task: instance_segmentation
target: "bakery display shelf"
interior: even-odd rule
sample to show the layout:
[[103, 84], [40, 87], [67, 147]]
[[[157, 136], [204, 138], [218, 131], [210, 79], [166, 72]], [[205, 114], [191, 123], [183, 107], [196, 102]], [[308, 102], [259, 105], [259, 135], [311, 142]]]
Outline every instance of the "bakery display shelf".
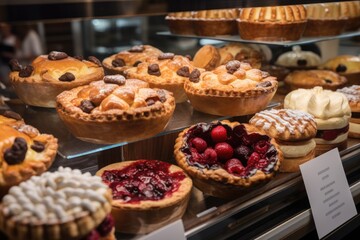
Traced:
[[[191, 196], [189, 204], [186, 212], [182, 219], [184, 225], [186, 238], [189, 239], [226, 239], [225, 234], [229, 236], [241, 233], [241, 239], [253, 239], [258, 235], [265, 234], [273, 228], [267, 226], [263, 226], [255, 228], [260, 222], [265, 221], [272, 226], [296, 216], [299, 212], [306, 211], [309, 207], [301, 175], [298, 171], [297, 173], [279, 173], [267, 184], [244, 191], [244, 195], [235, 199], [222, 199], [209, 196], [202, 193], [201, 191], [194, 187]], [[340, 152], [341, 158], [343, 162], [345, 170], [348, 175], [354, 171], [360, 171], [360, 142], [356, 139], [349, 139], [348, 143], [349, 147], [345, 150]], [[134, 235], [117, 233], [118, 239], [135, 239], [141, 237], [140, 235]], [[285, 233], [290, 234], [296, 229], [288, 225]], [[360, 190], [358, 194], [360, 198]], [[279, 236], [283, 236], [278, 232]], [[281, 239], [277, 237], [273, 239]]]
[[172, 34], [172, 33], [168, 31], [164, 31], [162, 32], [157, 32], [158, 35], [167, 37], [171, 36], [185, 38], [208, 39], [229, 42], [238, 42], [256, 44], [274, 45], [278, 46], [289, 47], [297, 45], [300, 45], [313, 43], [330, 40], [339, 39], [352, 38], [350, 37], [360, 36], [360, 31], [345, 32], [345, 33], [335, 36], [313, 37], [304, 37], [299, 40], [295, 41], [269, 41], [247, 40], [241, 39], [238, 35], [224, 36], [202, 36], [188, 35]]
[[[26, 123], [39, 129], [43, 133], [49, 133], [58, 138], [59, 145], [58, 154], [65, 159], [73, 159], [79, 157], [85, 156], [122, 146], [129, 144], [126, 142], [108, 145], [104, 145], [85, 142], [74, 137], [67, 129], [58, 116], [55, 109], [35, 107], [27, 106], [23, 104], [19, 103], [12, 104], [10, 100], [8, 104], [12, 110], [20, 114], [24, 119]], [[210, 122], [216, 120], [222, 120], [230, 117], [222, 117], [203, 113], [193, 110], [189, 102], [186, 102], [177, 104], [174, 114], [171, 119], [165, 130], [156, 136], [160, 136], [179, 131], [189, 126], [199, 122]], [[277, 105], [277, 103], [273, 103], [268, 106], [272, 107]]]

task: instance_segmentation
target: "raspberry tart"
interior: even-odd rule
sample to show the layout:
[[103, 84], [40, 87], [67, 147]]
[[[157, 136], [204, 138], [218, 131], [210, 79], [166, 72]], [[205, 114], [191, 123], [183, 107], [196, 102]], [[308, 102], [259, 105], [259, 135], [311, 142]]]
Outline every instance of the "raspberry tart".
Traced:
[[162, 131], [166, 126], [172, 116], [175, 106], [175, 100], [171, 93], [163, 89], [149, 88], [148, 83], [135, 79], [126, 79], [121, 75], [108, 75], [102, 80], [61, 93], [57, 98], [57, 112], [71, 133], [76, 137], [84, 141], [96, 143], [106, 144], [138, 140], [150, 137]]
[[104, 71], [99, 60], [92, 56], [87, 61], [80, 57], [71, 57], [63, 52], [52, 51], [47, 55], [42, 55], [38, 57], [29, 66], [21, 66], [18, 61], [14, 59], [9, 62], [12, 70], [9, 76], [13, 87], [17, 95], [24, 103], [32, 106], [47, 107], [54, 108], [56, 105], [56, 96], [62, 92], [83, 85], [85, 85], [93, 81], [102, 79], [104, 75]]
[[231, 60], [226, 65], [222, 65], [211, 71], [204, 71], [194, 70], [184, 84], [185, 91], [194, 109], [198, 111], [221, 116], [237, 116], [253, 114], [264, 109], [271, 100], [277, 90], [278, 84], [275, 77], [270, 76], [268, 73], [251, 67], [249, 63], [240, 62], [236, 60]]
[[179, 55], [175, 55], [172, 53], [163, 53], [156, 57], [152, 57], [134, 67], [129, 69], [125, 71], [125, 75], [129, 78], [134, 78], [142, 80], [148, 82], [151, 87], [165, 89], [173, 93], [176, 101], [178, 103], [188, 100], [184, 91], [184, 83], [186, 79], [190, 76], [190, 74], [195, 68], [192, 63], [188, 58]]
[[179, 166], [187, 172], [193, 180], [195, 186], [205, 193], [216, 197], [225, 198], [232, 198], [261, 183], [268, 182], [275, 174], [279, 169], [283, 156], [276, 141], [254, 126], [247, 124], [241, 124], [237, 122], [231, 122], [225, 121], [209, 123], [199, 123], [188, 128], [181, 132], [176, 140], [174, 150], [175, 158]]
[[51, 239], [55, 240], [70, 239], [68, 240], [83, 239], [114, 240], [114, 222], [110, 214], [111, 210], [111, 190], [103, 183], [99, 177], [93, 176], [89, 173], [82, 174], [80, 170], [73, 170], [69, 168], [59, 167], [58, 171], [44, 173], [40, 176], [35, 176], [17, 186], [12, 187], [9, 192], [3, 199], [0, 209], [0, 228], [10, 239], [27, 240], [32, 240]]
[[334, 148], [338, 148], [339, 151], [346, 149], [349, 129], [349, 120], [351, 116], [351, 110], [347, 99], [345, 95], [341, 93], [323, 89], [320, 87], [316, 87], [312, 89], [299, 89], [291, 92], [285, 97], [284, 104], [284, 108], [295, 109], [307, 112], [314, 116], [317, 126], [317, 133], [315, 137], [316, 146], [315, 153], [316, 156], [320, 155]]
[[351, 117], [349, 121], [349, 137], [358, 138], [360, 138], [360, 85], [353, 85], [349, 87], [345, 87], [341, 89], [338, 89], [337, 92], [343, 93], [349, 101], [349, 105], [351, 110]]
[[121, 162], [109, 165], [99, 170], [96, 174], [102, 178], [103, 182], [109, 186], [112, 190], [113, 197], [112, 208], [112, 214], [116, 222], [115, 226], [117, 231], [128, 233], [147, 233], [181, 218], [185, 211], [188, 203], [192, 186], [192, 182], [182, 169], [174, 165], [156, 160], [137, 160]]
[[283, 109], [273, 109], [269, 110], [265, 110], [256, 114], [250, 119], [249, 123], [264, 130], [267, 135], [275, 139], [283, 153], [284, 159], [280, 167], [280, 172], [295, 172], [299, 171], [299, 165], [308, 161], [315, 157], [315, 150], [316, 144], [313, 138], [316, 136], [317, 126], [314, 117], [310, 114], [299, 110]]
[[18, 184], [34, 175], [39, 175], [48, 169], [51, 165], [56, 155], [58, 146], [57, 139], [48, 134], [42, 134], [34, 127], [25, 124], [18, 114], [10, 112], [5, 112], [5, 116], [0, 114], [0, 194], [0, 198], [7, 193], [10, 187]]
[[162, 51], [152, 46], [148, 45], [136, 45], [129, 49], [118, 53], [104, 59], [102, 63], [104, 67], [106, 74], [110, 75], [123, 74], [125, 70], [136, 66], [140, 63], [145, 61], [148, 57], [161, 55]]

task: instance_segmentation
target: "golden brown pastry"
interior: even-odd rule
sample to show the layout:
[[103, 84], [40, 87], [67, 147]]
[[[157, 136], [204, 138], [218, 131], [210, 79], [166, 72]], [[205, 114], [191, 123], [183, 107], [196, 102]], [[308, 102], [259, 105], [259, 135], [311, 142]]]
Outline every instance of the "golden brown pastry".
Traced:
[[241, 124], [237, 122], [231, 122], [227, 121], [208, 123], [199, 123], [188, 128], [182, 131], [176, 140], [174, 151], [175, 158], [179, 166], [187, 172], [193, 180], [196, 187], [205, 193], [220, 198], [232, 198], [244, 194], [244, 190], [252, 188], [262, 183], [269, 182], [279, 169], [282, 162], [283, 157], [282, 153], [274, 139], [267, 136], [264, 132], [253, 126], [248, 124]]
[[149, 83], [150, 87], [157, 88], [165, 89], [173, 93], [174, 96], [177, 103], [183, 102], [187, 100], [187, 98], [183, 88], [184, 82], [195, 68], [190, 60], [186, 57], [185, 57], [171, 53], [163, 53], [156, 57], [152, 57], [141, 63], [136, 67], [131, 68], [125, 71], [125, 75], [129, 78], [134, 78], [139, 79], [145, 81]]
[[17, 95], [25, 104], [42, 107], [55, 107], [56, 105], [55, 99], [57, 95], [63, 91], [87, 84], [93, 81], [102, 79], [104, 75], [104, 72], [100, 61], [94, 57], [89, 57], [89, 60], [84, 60], [80, 57], [76, 58], [71, 57], [63, 52], [52, 51], [47, 55], [42, 55], [38, 57], [29, 66], [21, 66], [15, 58], [9, 62], [12, 70], [9, 76], [13, 87]]
[[292, 72], [286, 76], [285, 80], [285, 84], [291, 89], [289, 90], [294, 90], [300, 88], [310, 89], [316, 86], [324, 87], [322, 88], [326, 89], [335, 90], [344, 86], [347, 82], [346, 78], [334, 72], [326, 70], [305, 70], [301, 71], [296, 71]]
[[251, 40], [276, 41], [298, 40], [303, 34], [307, 21], [305, 8], [301, 5], [294, 5], [290, 6], [259, 7], [255, 8], [243, 8], [240, 13], [240, 17], [237, 21], [239, 33], [242, 39]]
[[96, 175], [101, 177], [103, 182], [109, 186], [112, 190], [113, 197], [112, 208], [112, 214], [115, 220], [115, 227], [117, 231], [126, 233], [139, 234], [149, 233], [178, 219], [180, 219], [185, 212], [190, 196], [190, 192], [192, 188], [192, 182], [182, 169], [174, 165], [156, 160], [135, 160], [121, 162], [109, 165], [99, 170]]
[[338, 89], [337, 92], [343, 93], [349, 101], [349, 105], [351, 110], [351, 117], [349, 121], [349, 137], [358, 138], [360, 138], [360, 85], [352, 85], [352, 86], [341, 88], [343, 89]]
[[149, 57], [161, 55], [162, 51], [152, 46], [148, 45], [137, 45], [125, 51], [120, 52], [104, 59], [102, 63], [105, 69], [106, 74], [110, 75], [117, 74], [124, 74], [124, 71], [132, 67], [136, 66], [140, 63], [145, 61]]
[[348, 17], [344, 15], [341, 11], [341, 7], [340, 3], [336, 2], [334, 3], [323, 3], [311, 4], [305, 5], [307, 14], [308, 20], [304, 33], [304, 36], [309, 36], [313, 37], [322, 36], [333, 36], [341, 34], [345, 29]]
[[286, 52], [280, 55], [276, 61], [275, 63], [276, 65], [288, 68], [292, 70], [299, 70], [314, 69], [318, 67], [321, 63], [321, 59], [320, 56], [310, 51], [303, 51], [300, 46], [297, 45], [292, 47], [292, 51]]
[[212, 70], [216, 68], [216, 67], [220, 65], [221, 57], [220, 53], [216, 47], [211, 45], [205, 45], [197, 51], [193, 59], [193, 63], [195, 67], [204, 68], [202, 69], [208, 70]]
[[60, 117], [73, 135], [81, 140], [103, 144], [125, 142], [143, 139], [154, 135], [162, 131], [166, 126], [172, 115], [175, 108], [175, 100], [171, 93], [163, 89], [149, 88], [148, 83], [135, 79], [126, 79], [120, 75], [110, 75], [104, 77], [104, 80], [94, 82], [88, 85], [80, 87], [61, 93], [57, 98], [57, 111]]
[[276, 91], [278, 84], [275, 77], [270, 76], [268, 73], [251, 67], [249, 63], [244, 63], [234, 60], [218, 67], [212, 71], [206, 71], [194, 70], [186, 81], [184, 87], [192, 106], [199, 111], [211, 114], [223, 116], [238, 116], [252, 114], [265, 108], [272, 98]]
[[351, 115], [351, 110], [347, 99], [345, 95], [341, 93], [323, 89], [320, 87], [316, 87], [312, 89], [299, 89], [291, 92], [285, 97], [284, 104], [284, 108], [295, 109], [303, 111], [313, 115], [317, 124], [317, 133], [315, 139], [316, 144], [315, 155], [318, 156], [332, 149], [337, 147], [340, 151], [346, 149], [347, 145], [347, 140], [349, 128], [349, 119]]
[[29, 125], [26, 125], [19, 115], [13, 112], [5, 112], [5, 115], [0, 115], [0, 194], [0, 198], [7, 193], [10, 187], [18, 184], [23, 181], [28, 179], [32, 176], [41, 174], [49, 168], [55, 158], [57, 149], [58, 148], [57, 139], [51, 135], [39, 133], [37, 129]]
[[111, 208], [111, 191], [106, 185], [102, 183], [100, 178], [93, 176], [89, 173], [82, 174], [80, 170], [60, 167], [56, 172], [48, 172], [44, 173], [40, 176], [34, 176], [17, 186], [12, 187], [9, 192], [4, 198], [0, 206], [0, 228], [10, 239], [27, 240], [38, 240], [47, 239], [60, 240], [67, 239], [71, 240], [84, 239], [115, 240], [114, 231], [114, 222], [110, 214]]
[[247, 45], [240, 43], [230, 43], [223, 46], [218, 49], [221, 57], [220, 61], [220, 65], [223, 65], [232, 60], [237, 60], [241, 62], [246, 62], [250, 64], [253, 68], [260, 69], [262, 60], [263, 60], [263, 55], [258, 51]]
[[169, 13], [165, 18], [166, 21], [168, 25], [170, 32], [174, 34], [189, 35], [195, 34], [194, 29], [194, 14], [196, 14], [197, 13], [193, 11], [189, 11], [187, 12], [179, 12]]
[[194, 17], [194, 30], [196, 35], [205, 36], [228, 35], [233, 35], [237, 34], [236, 18], [238, 17], [239, 13], [239, 9], [219, 9], [215, 10], [203, 10], [195, 12]]
[[299, 110], [283, 109], [272, 109], [270, 110], [265, 110], [255, 114], [250, 120], [249, 123], [265, 131], [268, 136], [275, 139], [278, 144], [280, 149], [283, 153], [284, 159], [281, 164], [280, 169], [281, 172], [295, 172], [299, 171], [299, 165], [308, 161], [315, 157], [315, 150], [316, 144], [313, 138], [316, 136], [317, 126], [314, 117], [310, 114]]

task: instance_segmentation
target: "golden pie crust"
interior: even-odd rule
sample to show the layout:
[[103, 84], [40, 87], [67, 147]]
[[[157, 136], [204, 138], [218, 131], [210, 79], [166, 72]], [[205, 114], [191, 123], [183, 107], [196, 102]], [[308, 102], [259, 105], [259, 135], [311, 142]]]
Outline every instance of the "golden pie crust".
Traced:
[[[186, 134], [192, 128], [190, 127], [181, 132], [176, 140], [174, 148], [174, 154], [177, 164], [193, 179], [194, 185], [202, 191], [213, 196], [223, 198], [232, 198], [241, 194], [255, 186], [260, 185], [269, 181], [274, 177], [276, 172], [279, 170], [283, 157], [281, 150], [275, 140], [271, 138], [270, 143], [277, 149], [277, 161], [273, 168], [272, 172], [268, 173], [258, 170], [252, 175], [248, 177], [240, 177], [227, 172], [223, 167], [215, 168], [200, 168], [194, 165], [190, 165], [187, 160], [187, 157], [181, 149], [186, 143]], [[257, 133], [262, 135], [266, 135], [263, 131], [249, 124], [241, 124], [244, 125], [247, 133]], [[241, 123], [236, 122], [230, 122], [224, 119], [221, 123], [228, 126], [233, 129]]]
[[[18, 97], [26, 104], [34, 106], [55, 108], [56, 104], [56, 96], [62, 92], [83, 85], [87, 84], [93, 81], [102, 79], [104, 75], [104, 71], [102, 67], [90, 61], [84, 60], [79, 60], [69, 56], [60, 60], [49, 60], [47, 55], [39, 55], [31, 64], [34, 68], [34, 70], [29, 77], [19, 77], [19, 71], [12, 71], [9, 76], [13, 87]], [[59, 78], [67, 72], [73, 74], [76, 78], [72, 81], [60, 81]]]
[[192, 11], [187, 11], [189, 12], [179, 12], [169, 13], [165, 18], [166, 21], [168, 25], [169, 29], [171, 33], [176, 34], [191, 35], [195, 33], [194, 30], [194, 21], [193, 17], [196, 12]]
[[[102, 61], [102, 63], [106, 72], [106, 74], [110, 75], [117, 74], [124, 74], [124, 71], [132, 67], [138, 63], [136, 62], [144, 62], [149, 57], [161, 55], [162, 51], [150, 45], [137, 45], [139, 46], [135, 46], [132, 48], [137, 48], [144, 49], [141, 51], [133, 51], [130, 49], [126, 50], [110, 56], [106, 58]], [[112, 64], [112, 62], [117, 59], [122, 59], [126, 65], [117, 67]]]
[[218, 66], [220, 65], [221, 56], [217, 48], [211, 45], [205, 45], [197, 51], [193, 59], [193, 65], [197, 67], [202, 68], [209, 71], [214, 69]]
[[[82, 140], [95, 143], [106, 144], [133, 141], [150, 137], [159, 133], [165, 128], [172, 116], [175, 106], [175, 100], [171, 93], [162, 89], [149, 88], [148, 83], [135, 79], [127, 79], [123, 85], [119, 85], [102, 81], [97, 81], [85, 86], [83, 86], [61, 93], [57, 98], [57, 111], [60, 118], [74, 136]], [[84, 112], [80, 107], [81, 101], [91, 101], [95, 108], [89, 113]], [[145, 101], [154, 99], [153, 104], [150, 105]]]
[[[158, 57], [154, 57], [148, 58], [146, 62], [142, 62], [136, 67], [131, 68], [125, 71], [125, 75], [129, 78], [134, 78], [139, 79], [145, 81], [149, 83], [150, 87], [154, 88], [158, 88], [165, 89], [173, 93], [177, 104], [178, 103], [186, 101], [187, 99], [184, 89], [184, 83], [187, 77], [181, 76], [176, 73], [180, 68], [187, 67], [190, 74], [195, 68], [192, 62], [186, 57], [178, 55], [174, 55], [174, 57], [169, 59], [161, 59], [160, 61]], [[159, 65], [160, 75], [153, 75], [148, 73], [148, 67], [153, 64]]]
[[[247, 63], [241, 63], [237, 61], [229, 61], [226, 65], [222, 65], [211, 71], [206, 71], [202, 72], [197, 82], [189, 79], [186, 80], [184, 86], [185, 91], [193, 107], [198, 111], [221, 116], [237, 116], [253, 114], [264, 109], [271, 100], [277, 90], [278, 84], [275, 77], [269, 76], [269, 74], [258, 69], [254, 69]], [[234, 64], [241, 65], [235, 72], [231, 73], [228, 72], [227, 67], [227, 66]]]
[[[185, 212], [189, 200], [192, 187], [192, 181], [181, 168], [172, 164], [169, 169], [169, 173], [179, 172], [184, 173], [185, 177], [180, 183], [178, 190], [174, 192], [169, 196], [155, 201], [151, 200], [143, 200], [138, 203], [128, 203], [120, 199], [119, 200], [113, 199], [112, 204], [112, 214], [115, 220], [115, 227], [118, 232], [142, 234], [151, 232], [176, 220], [176, 219], [180, 219]], [[112, 164], [100, 169], [96, 174], [98, 176], [102, 176], [105, 170], [120, 170], [138, 161], [145, 161], [143, 160], [132, 160]], [[153, 160], [144, 160], [148, 162]]]
[[346, 78], [334, 72], [326, 70], [305, 70], [303, 71], [295, 71], [287, 75], [284, 81], [287, 86], [289, 86], [290, 90], [295, 90], [299, 88], [312, 89], [313, 87], [320, 86], [324, 88], [324, 89], [335, 90], [339, 88], [344, 87], [347, 82]]
[[[0, 193], [0, 197], [6, 194], [10, 187], [30, 178], [31, 176], [38, 175], [46, 171], [51, 165], [56, 155], [58, 146], [57, 139], [51, 135], [47, 134], [42, 134], [34, 127], [24, 124], [22, 120], [13, 122], [13, 119], [7, 119], [3, 116], [0, 116]], [[4, 157], [5, 151], [12, 146], [16, 137], [23, 138], [27, 144], [27, 151], [24, 159], [21, 163], [15, 164], [8, 164]], [[38, 141], [44, 144], [44, 150], [40, 152], [35, 151], [31, 147], [34, 143], [34, 141]]]
[[345, 95], [349, 102], [349, 106], [350, 106], [352, 112], [360, 112], [360, 85], [351, 85], [353, 86], [346, 87], [339, 89], [337, 89], [337, 92], [343, 93]]

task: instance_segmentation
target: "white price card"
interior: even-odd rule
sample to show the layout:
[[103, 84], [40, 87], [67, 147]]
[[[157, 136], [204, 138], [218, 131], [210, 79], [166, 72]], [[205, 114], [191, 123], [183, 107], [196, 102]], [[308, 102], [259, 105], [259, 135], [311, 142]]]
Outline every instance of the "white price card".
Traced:
[[313, 217], [318, 235], [320, 239], [338, 227], [357, 214], [357, 211], [350, 190], [343, 167], [338, 149], [334, 149], [312, 160], [300, 165], [301, 172], [309, 200]]
[[148, 234], [145, 236], [140, 238], [140, 240], [170, 240], [168, 239], [175, 240], [186, 240], [184, 227], [183, 224], [182, 220], [178, 220], [165, 226], [153, 232]]

